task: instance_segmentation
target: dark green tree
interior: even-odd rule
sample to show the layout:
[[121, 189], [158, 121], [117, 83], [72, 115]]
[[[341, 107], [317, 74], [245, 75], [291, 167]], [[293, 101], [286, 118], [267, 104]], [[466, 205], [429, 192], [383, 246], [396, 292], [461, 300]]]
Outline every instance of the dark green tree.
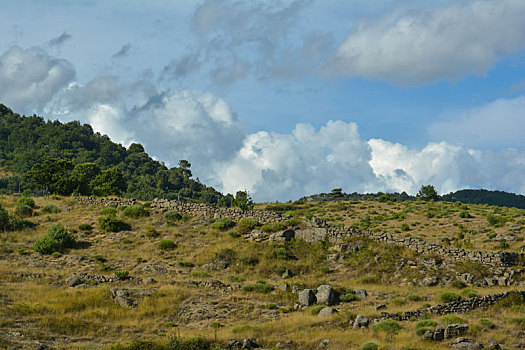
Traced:
[[74, 185], [70, 176], [74, 166], [70, 160], [47, 157], [40, 163], [35, 164], [26, 174], [25, 177], [27, 180], [34, 181], [37, 185], [51, 193], [66, 195], [71, 193]]
[[417, 195], [416, 196], [417, 198], [425, 201], [438, 200], [439, 198], [438, 194], [434, 186], [430, 185], [425, 185], [427, 186], [422, 186]]
[[246, 191], [237, 191], [235, 197], [235, 201], [234, 199], [235, 206], [239, 207], [242, 211], [245, 211], [253, 209], [253, 204], [254, 204], [248, 192]]
[[101, 196], [115, 195], [119, 195], [125, 191], [127, 187], [126, 181], [122, 172], [119, 168], [114, 167], [104, 171], [95, 178], [90, 184], [93, 189], [94, 194]]
[[97, 164], [93, 163], [84, 163], [76, 166], [73, 170], [71, 174], [71, 180], [74, 185], [74, 191], [81, 195], [92, 195], [92, 190], [91, 183], [97, 176], [101, 174], [101, 169]]

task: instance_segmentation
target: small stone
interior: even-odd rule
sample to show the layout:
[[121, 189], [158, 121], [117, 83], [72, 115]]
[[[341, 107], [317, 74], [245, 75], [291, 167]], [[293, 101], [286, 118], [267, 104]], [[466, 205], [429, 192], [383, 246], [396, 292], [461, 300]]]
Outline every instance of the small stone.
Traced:
[[368, 318], [362, 315], [358, 315], [355, 320], [353, 325], [353, 329], [355, 329], [368, 328], [370, 321]]
[[74, 287], [85, 283], [85, 281], [81, 278], [78, 276], [74, 275], [66, 279], [66, 284], [70, 287]]
[[321, 309], [318, 315], [324, 317], [329, 317], [335, 313], [339, 312], [335, 309], [331, 307], [326, 307], [322, 309]]

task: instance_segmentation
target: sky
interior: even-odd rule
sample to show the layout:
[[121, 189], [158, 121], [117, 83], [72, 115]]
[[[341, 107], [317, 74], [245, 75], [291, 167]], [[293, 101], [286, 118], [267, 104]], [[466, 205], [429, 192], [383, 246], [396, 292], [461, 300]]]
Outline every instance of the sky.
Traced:
[[394, 0], [190, 0], [0, 0], [0, 101], [19, 113], [65, 122], [79, 120], [127, 147], [133, 142], [141, 143], [153, 158], [175, 167], [180, 159], [190, 160], [193, 176], [227, 194], [246, 189], [256, 201], [294, 200], [306, 195], [342, 188], [346, 192], [417, 192], [422, 185], [432, 184], [442, 194], [471, 187], [525, 193], [525, 0], [438, 0], [432, 1]]

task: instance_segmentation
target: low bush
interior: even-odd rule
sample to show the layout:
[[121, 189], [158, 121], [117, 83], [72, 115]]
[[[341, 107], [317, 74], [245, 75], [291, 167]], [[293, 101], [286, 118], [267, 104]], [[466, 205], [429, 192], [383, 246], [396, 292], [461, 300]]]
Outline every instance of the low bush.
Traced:
[[239, 256], [239, 262], [240, 262], [245, 265], [252, 266], [254, 266], [258, 264], [259, 260], [255, 257], [251, 255], [247, 255], [243, 254], [244, 255]]
[[116, 271], [114, 272], [115, 276], [118, 280], [124, 280], [128, 278], [129, 276], [129, 271], [125, 270], [121, 271]]
[[403, 297], [397, 297], [393, 299], [392, 300], [392, 304], [396, 305], [397, 306], [405, 305], [406, 303], [406, 299]]
[[125, 208], [122, 213], [125, 216], [131, 218], [136, 219], [149, 216], [149, 212], [142, 206], [137, 204], [136, 205], [132, 205]]
[[29, 197], [21, 197], [17, 200], [16, 205], [17, 206], [21, 206], [23, 205], [28, 206], [33, 209], [35, 209], [35, 203], [33, 199]]
[[152, 238], [160, 236], [160, 234], [156, 229], [151, 226], [147, 226], [145, 235], [148, 237], [152, 237]]
[[507, 295], [496, 304], [499, 308], [511, 309], [516, 310], [523, 308], [523, 307], [525, 303], [525, 299], [523, 295], [518, 291], [511, 291]]
[[272, 233], [284, 230], [285, 228], [286, 230], [286, 226], [284, 223], [280, 222], [276, 222], [274, 223], [266, 224], [261, 226], [261, 230], [268, 233]]
[[229, 218], [220, 218], [211, 224], [211, 228], [216, 229], [222, 231], [224, 231], [234, 227], [236, 224], [234, 221]]
[[366, 276], [360, 279], [360, 281], [361, 283], [366, 284], [375, 284], [379, 282], [379, 279], [375, 276]]
[[228, 280], [231, 282], [244, 282], [246, 279], [243, 277], [233, 275], [229, 275], [231, 276], [228, 276]]
[[167, 250], [171, 250], [175, 249], [176, 245], [176, 243], [171, 240], [167, 239], [163, 239], [165, 240], [162, 240], [158, 243], [158, 247], [159, 249], [167, 251]]
[[181, 337], [175, 337], [170, 340], [165, 346], [166, 350], [213, 350], [213, 344], [211, 341], [204, 338], [198, 337], [183, 338]]
[[108, 207], [99, 211], [98, 215], [112, 216], [116, 216], [117, 212], [117, 209], [113, 207]]
[[416, 326], [416, 329], [425, 327], [429, 327], [434, 328], [438, 326], [438, 323], [435, 321], [427, 319], [428, 320], [422, 320], [417, 322], [415, 326]]
[[14, 231], [18, 231], [30, 228], [34, 228], [37, 224], [34, 223], [26, 219], [22, 219], [22, 218], [17, 219], [13, 218], [9, 223], [7, 228], [10, 230]]
[[238, 231], [232, 230], [231, 230], [227, 232], [228, 235], [233, 238], [237, 238], [241, 237], [241, 235]]
[[43, 254], [51, 254], [55, 252], [61, 252], [68, 248], [73, 248], [76, 243], [75, 238], [71, 234], [67, 232], [63, 225], [59, 224], [54, 224], [49, 227], [47, 234], [38, 239], [34, 244], [33, 247], [36, 252]]
[[463, 282], [459, 280], [456, 279], [452, 281], [450, 285], [451, 287], [459, 289], [462, 289], [466, 287], [466, 284]]
[[516, 317], [518, 318], [514, 318], [510, 319], [510, 323], [515, 324], [517, 327], [525, 330], [525, 317]]
[[474, 290], [467, 288], [466, 288], [461, 291], [461, 295], [467, 298], [470, 298], [479, 296], [478, 292]]
[[179, 260], [178, 265], [182, 267], [190, 268], [194, 267], [194, 264], [190, 262], [186, 261], [180, 261]]
[[183, 217], [179, 212], [175, 211], [169, 211], [165, 213], [164, 216], [168, 225], [169, 226], [173, 226], [177, 224]]
[[445, 315], [447, 316], [443, 316], [440, 320], [440, 322], [443, 326], [447, 326], [451, 324], [466, 324], [467, 322], [463, 319], [456, 315]]
[[488, 329], [494, 329], [496, 327], [494, 323], [488, 319], [486, 318], [481, 318], [479, 321], [480, 325]]
[[31, 217], [33, 214], [33, 208], [27, 205], [23, 204], [17, 204], [15, 210], [15, 215], [22, 217]]
[[342, 302], [350, 302], [358, 300], [357, 295], [356, 297], [355, 293], [345, 293], [347, 294], [340, 295], [339, 300]]
[[425, 334], [428, 331], [430, 331], [434, 329], [434, 327], [419, 327], [418, 329], [417, 327], [415, 332], [417, 336], [421, 336]]
[[239, 221], [237, 229], [240, 234], [246, 234], [250, 232], [256, 227], [260, 224], [259, 223], [256, 219], [252, 218], [244, 218]]
[[99, 228], [107, 232], [118, 232], [127, 230], [131, 230], [131, 226], [123, 221], [116, 218], [115, 216], [110, 215], [108, 216], [103, 218], [99, 218], [98, 220], [98, 224]]
[[86, 223], [83, 223], [79, 225], [78, 228], [81, 231], [90, 231], [92, 230], [92, 226], [90, 224]]
[[379, 347], [379, 345], [375, 343], [371, 342], [369, 342], [365, 344], [361, 347], [361, 350], [377, 350]]
[[418, 302], [425, 300], [425, 298], [419, 295], [415, 294], [409, 294], [407, 297], [407, 298], [409, 301]]
[[462, 218], [473, 218], [473, 217], [467, 210], [463, 210], [465, 211], [460, 212], [459, 217]]
[[375, 324], [371, 327], [373, 331], [384, 331], [388, 333], [393, 334], [400, 330], [402, 328], [401, 327], [397, 321], [391, 319], [387, 319], [379, 322]]
[[322, 305], [317, 305], [313, 307], [312, 307], [310, 311], [311, 314], [314, 315], [318, 315], [321, 310], [326, 306]]
[[450, 303], [448, 302], [458, 301], [462, 299], [462, 298], [459, 294], [452, 292], [445, 292], [441, 294], [439, 300], [444, 303]]
[[61, 212], [60, 208], [52, 204], [49, 204], [42, 208], [42, 213], [51, 214], [56, 214]]

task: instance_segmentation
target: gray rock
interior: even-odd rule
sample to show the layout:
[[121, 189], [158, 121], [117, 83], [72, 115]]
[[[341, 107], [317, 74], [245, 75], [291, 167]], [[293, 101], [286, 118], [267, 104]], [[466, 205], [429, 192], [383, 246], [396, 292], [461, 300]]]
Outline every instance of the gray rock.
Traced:
[[317, 300], [317, 303], [332, 306], [330, 305], [335, 305], [337, 301], [337, 298], [335, 292], [331, 286], [329, 285], [322, 285], [317, 288], [317, 292], [316, 296]]
[[368, 296], [368, 294], [366, 290], [364, 289], [353, 289], [357, 297], [358, 296], [359, 298], [363, 298]]
[[355, 320], [353, 325], [353, 329], [369, 328], [368, 327], [370, 323], [370, 320], [366, 317], [362, 315], [358, 315]]
[[136, 306], [135, 301], [131, 296], [129, 291], [124, 289], [112, 288], [111, 291], [113, 299], [118, 305], [125, 307], [131, 307]]
[[322, 309], [321, 309], [318, 315], [324, 317], [329, 317], [335, 313], [339, 312], [335, 309], [331, 307], [326, 307]]
[[386, 309], [386, 305], [385, 304], [381, 304], [381, 305], [376, 306], [376, 310], [378, 311], [381, 310]]
[[460, 335], [467, 333], [468, 329], [468, 325], [466, 324], [461, 325], [459, 324], [452, 324], [447, 326], [444, 333], [444, 337], [445, 339], [449, 339], [454, 338]]
[[293, 277], [293, 274], [287, 267], [282, 274], [281, 277], [281, 278], [285, 279]]
[[279, 231], [274, 233], [269, 236], [269, 241], [280, 242], [286, 242], [291, 241], [294, 237], [295, 239], [295, 231], [290, 229], [286, 230]]
[[425, 277], [422, 281], [421, 279], [421, 285], [424, 286], [436, 286], [439, 282], [439, 281], [436, 277], [432, 276], [427, 276], [429, 277]]
[[147, 277], [143, 279], [143, 283], [146, 284], [153, 284], [157, 282], [154, 278], [150, 277]]
[[482, 344], [466, 338], [460, 337], [452, 341], [451, 345], [453, 349], [462, 350], [474, 350], [483, 349], [483, 345]]
[[313, 289], [306, 289], [299, 292], [299, 303], [303, 305], [308, 306], [313, 304], [317, 301], [316, 296]]
[[321, 341], [318, 347], [321, 348], [326, 348], [330, 343], [330, 339], [323, 339], [325, 340]]
[[66, 284], [70, 287], [74, 287], [85, 283], [85, 281], [81, 278], [78, 276], [74, 275], [66, 279]]
[[294, 294], [298, 294], [301, 290], [297, 285], [293, 285], [292, 288], [292, 293]]

